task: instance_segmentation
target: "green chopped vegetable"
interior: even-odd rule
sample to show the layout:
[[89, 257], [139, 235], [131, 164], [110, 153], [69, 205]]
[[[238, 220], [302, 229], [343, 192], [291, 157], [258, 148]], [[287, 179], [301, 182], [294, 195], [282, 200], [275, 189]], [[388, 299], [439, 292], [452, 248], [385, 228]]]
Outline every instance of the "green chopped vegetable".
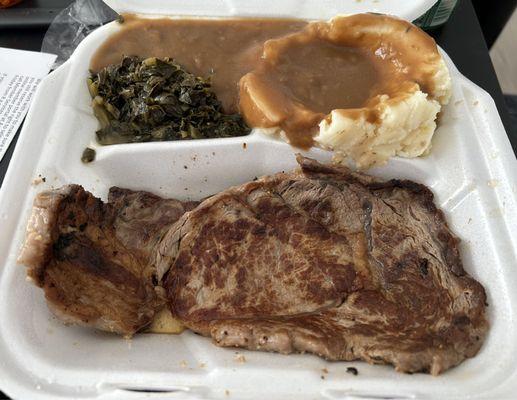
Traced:
[[89, 163], [93, 161], [94, 161], [96, 153], [95, 150], [88, 147], [83, 151], [82, 155], [81, 160], [83, 163]]
[[225, 114], [219, 101], [211, 88], [210, 81], [190, 74], [169, 58], [160, 59], [154, 58], [125, 57], [120, 64], [111, 65], [90, 76], [87, 82], [89, 92], [93, 99], [92, 104], [93, 110], [100, 123], [101, 128], [96, 132], [99, 143], [104, 144], [191, 139], [243, 136], [249, 133], [250, 129], [239, 114]]

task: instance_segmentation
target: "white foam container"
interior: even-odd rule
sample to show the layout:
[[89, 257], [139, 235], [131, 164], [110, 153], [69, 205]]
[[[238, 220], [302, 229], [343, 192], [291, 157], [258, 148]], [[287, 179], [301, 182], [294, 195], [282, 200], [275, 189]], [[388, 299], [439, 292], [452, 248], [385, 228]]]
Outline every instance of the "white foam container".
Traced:
[[[237, 138], [119, 145], [98, 147], [93, 138], [98, 123], [92, 114], [85, 81], [90, 57], [101, 42], [119, 27], [113, 22], [97, 30], [84, 40], [68, 62], [48, 76], [40, 85], [18, 141], [0, 196], [0, 389], [15, 398], [32, 399], [76, 398], [93, 399], [222, 399], [316, 399], [471, 399], [512, 398], [517, 390], [517, 200], [517, 164], [493, 101], [488, 94], [462, 76], [446, 56], [453, 83], [453, 98], [445, 108], [428, 157], [410, 160], [395, 158], [385, 167], [370, 171], [377, 176], [410, 178], [431, 187], [452, 228], [462, 238], [461, 251], [465, 269], [485, 286], [488, 293], [490, 329], [485, 343], [477, 356], [437, 377], [421, 374], [408, 375], [397, 373], [389, 366], [371, 366], [361, 362], [328, 362], [311, 355], [283, 355], [238, 350], [247, 360], [239, 363], [235, 349], [216, 348], [208, 339], [186, 332], [181, 335], [136, 335], [130, 342], [116, 336], [76, 327], [65, 327], [48, 312], [42, 290], [25, 282], [25, 268], [16, 263], [32, 201], [37, 192], [72, 182], [77, 183], [105, 199], [111, 185], [145, 190], [181, 199], [198, 199], [257, 176], [294, 168], [294, 148], [254, 131], [250, 136]], [[393, 13], [412, 20], [428, 8], [434, 1], [284, 1], [192, 0], [181, 5], [161, 0], [109, 0], [117, 10], [156, 14], [183, 15], [268, 15], [302, 17], [314, 19], [327, 18], [336, 14], [368, 10]], [[88, 165], [80, 163], [81, 151], [88, 145], [98, 148], [96, 161]], [[328, 160], [331, 155], [319, 149], [307, 153], [320, 160]], [[360, 370], [357, 377], [345, 372], [351, 365]], [[36, 184], [39, 176], [45, 177], [47, 182]]]

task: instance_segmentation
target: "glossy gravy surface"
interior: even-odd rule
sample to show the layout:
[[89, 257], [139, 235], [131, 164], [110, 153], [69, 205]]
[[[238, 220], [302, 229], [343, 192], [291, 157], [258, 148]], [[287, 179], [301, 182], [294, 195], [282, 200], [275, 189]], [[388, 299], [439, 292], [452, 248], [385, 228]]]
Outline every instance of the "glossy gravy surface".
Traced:
[[371, 57], [362, 49], [344, 46], [339, 46], [324, 40], [316, 39], [307, 43], [293, 43], [283, 49], [278, 50], [276, 56], [277, 60], [275, 64], [263, 72], [271, 81], [275, 82], [295, 99], [310, 106], [313, 111], [321, 113], [327, 113], [333, 109], [344, 108], [354, 108], [362, 106], [368, 99], [370, 91], [378, 80], [379, 75]]

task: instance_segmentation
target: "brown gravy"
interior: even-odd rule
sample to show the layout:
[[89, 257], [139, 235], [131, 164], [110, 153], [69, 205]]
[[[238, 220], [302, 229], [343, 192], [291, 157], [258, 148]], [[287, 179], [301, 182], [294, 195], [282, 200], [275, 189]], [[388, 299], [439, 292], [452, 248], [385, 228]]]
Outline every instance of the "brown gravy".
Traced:
[[[308, 22], [292, 19], [144, 19], [126, 14], [122, 29], [106, 40], [93, 56], [90, 67], [94, 71], [120, 61], [125, 54], [146, 57], [171, 57], [190, 72], [203, 77], [211, 76], [213, 89], [228, 113], [241, 112], [251, 127], [282, 127], [292, 145], [304, 148], [312, 146], [319, 122], [333, 110], [339, 109], [352, 115], [360, 114], [375, 102], [375, 95], [386, 94], [395, 97], [417, 83], [429, 93], [429, 72], [426, 68], [439, 56], [433, 39], [409, 23], [384, 16], [360, 14], [327, 22]], [[369, 111], [365, 118], [372, 122], [378, 117]], [[393, 33], [384, 35], [382, 28], [390, 28]]]
[[312, 111], [326, 114], [332, 110], [342, 108], [355, 108], [363, 106], [368, 99], [371, 90], [378, 81], [379, 74], [375, 66], [373, 58], [362, 49], [337, 45], [317, 38], [305, 43], [292, 42], [282, 48], [270, 49], [274, 46], [269, 46], [268, 53], [276, 52], [276, 54], [268, 56], [276, 59], [273, 65], [269, 65], [261, 74], [280, 88], [296, 101], [309, 106]]
[[147, 57], [171, 57], [188, 71], [202, 77], [211, 77], [213, 90], [221, 101], [226, 112], [231, 113], [238, 112], [238, 83], [241, 77], [254, 68], [259, 57], [263, 43], [267, 40], [301, 30], [308, 22], [294, 19], [229, 19], [224, 20], [208, 19], [144, 19], [125, 14], [122, 29], [108, 38], [95, 53], [90, 64], [90, 69], [96, 72], [108, 65], [120, 62], [124, 55]]

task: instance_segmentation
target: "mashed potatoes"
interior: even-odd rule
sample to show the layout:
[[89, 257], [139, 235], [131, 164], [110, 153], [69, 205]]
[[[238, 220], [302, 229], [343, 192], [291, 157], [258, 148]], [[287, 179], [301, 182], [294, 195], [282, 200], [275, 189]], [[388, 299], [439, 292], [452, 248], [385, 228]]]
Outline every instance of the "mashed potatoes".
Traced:
[[350, 113], [345, 110], [333, 110], [328, 117], [319, 123], [319, 134], [315, 137], [315, 141], [320, 147], [336, 151], [336, 160], [350, 157], [355, 163], [358, 168], [366, 168], [376, 165], [382, 165], [391, 157], [395, 155], [410, 158], [427, 154], [431, 146], [431, 140], [436, 128], [436, 117], [441, 108], [440, 102], [430, 99], [428, 95], [420, 90], [415, 86], [415, 90], [397, 98], [392, 98], [383, 94], [375, 108], [378, 113], [378, 118], [372, 122], [368, 121], [366, 112], [362, 113]]
[[285, 37], [268, 41], [264, 45], [262, 64], [242, 78], [240, 84], [240, 108], [246, 119], [253, 126], [267, 128], [265, 132], [277, 134], [293, 145], [304, 148], [316, 146], [335, 151], [337, 160], [351, 160], [359, 169], [384, 164], [391, 156], [414, 157], [424, 155], [429, 151], [436, 126], [437, 115], [450, 98], [451, 84], [449, 73], [433, 39], [414, 25], [394, 17], [370, 14], [359, 14], [350, 16], [339, 16], [328, 22], [313, 22], [303, 30]]

